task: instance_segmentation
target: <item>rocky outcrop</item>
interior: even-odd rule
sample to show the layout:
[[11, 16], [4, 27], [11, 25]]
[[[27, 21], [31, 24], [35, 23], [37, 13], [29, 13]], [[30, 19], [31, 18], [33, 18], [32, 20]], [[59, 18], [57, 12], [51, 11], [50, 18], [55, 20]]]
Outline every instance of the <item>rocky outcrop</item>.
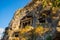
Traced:
[[[46, 38], [45, 37], [48, 37], [46, 35], [50, 35], [50, 34], [48, 34], [50, 32], [51, 34], [54, 34], [56, 29], [55, 28], [57, 27], [58, 20], [60, 19], [60, 12], [59, 11], [60, 10], [59, 6], [58, 6], [60, 1], [58, 1], [58, 4], [54, 6], [52, 5], [55, 4], [55, 2], [57, 3], [57, 1], [52, 1], [52, 0], [49, 0], [49, 1], [48, 0], [32, 0], [29, 4], [26, 5], [24, 8], [21, 9], [19, 9], [15, 13], [10, 23], [9, 23], [9, 26], [6, 29], [4, 33], [4, 36], [3, 37], [2, 40], [25, 40], [28, 39], [28, 40], [46, 40]], [[43, 28], [41, 28], [40, 27], [37, 29], [37, 26], [40, 25], [40, 26], [42, 25], [43, 26]], [[39, 33], [39, 34], [35, 34], [35, 29], [37, 29], [38, 30], [37, 33]], [[42, 34], [42, 35], [45, 35], [45, 36], [41, 36], [41, 33], [40, 33], [42, 29], [42, 32], [46, 32]], [[26, 30], [25, 26], [29, 25]], [[46, 29], [46, 31], [43, 31], [44, 30]], [[29, 29], [32, 29], [29, 31]], [[46, 26], [47, 28], [45, 28]], [[49, 29], [49, 31], [47, 29]], [[38, 35], [37, 37], [36, 35]], [[52, 26], [50, 27], [50, 26]], [[28, 30], [28, 32], [27, 31]], [[50, 30], [52, 30], [50, 31]], [[38, 31], [40, 31], [38, 32]], [[25, 37], [25, 36], [27, 36]], [[32, 27], [31, 27], [32, 26]], [[47, 27], [48, 26], [48, 27]], [[33, 28], [34, 28], [34, 29]], [[38, 29], [39, 29], [39, 30]], [[53, 36], [53, 35], [52, 35]], [[35, 39], [36, 38], [36, 39]]]

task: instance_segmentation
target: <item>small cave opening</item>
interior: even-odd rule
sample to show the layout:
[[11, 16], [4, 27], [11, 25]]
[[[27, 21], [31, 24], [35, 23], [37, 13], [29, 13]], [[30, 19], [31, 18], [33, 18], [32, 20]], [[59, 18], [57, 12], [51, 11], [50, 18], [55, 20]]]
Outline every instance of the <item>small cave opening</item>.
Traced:
[[19, 37], [19, 32], [14, 32], [13, 35], [15, 37]]

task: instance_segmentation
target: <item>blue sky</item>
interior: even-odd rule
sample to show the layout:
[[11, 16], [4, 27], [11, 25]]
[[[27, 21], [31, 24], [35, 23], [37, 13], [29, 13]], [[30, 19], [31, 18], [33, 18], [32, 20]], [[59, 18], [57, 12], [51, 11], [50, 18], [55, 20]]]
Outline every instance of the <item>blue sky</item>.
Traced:
[[22, 8], [30, 2], [32, 0], [0, 0], [0, 30], [4, 31], [2, 30], [5, 30], [3, 29], [7, 27], [12, 18], [14, 14], [17, 9]]

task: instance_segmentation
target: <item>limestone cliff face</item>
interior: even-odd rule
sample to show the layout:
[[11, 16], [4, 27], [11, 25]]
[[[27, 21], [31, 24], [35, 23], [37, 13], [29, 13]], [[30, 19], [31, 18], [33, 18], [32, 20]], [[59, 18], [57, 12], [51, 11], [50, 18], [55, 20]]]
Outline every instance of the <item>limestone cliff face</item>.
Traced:
[[[51, 0], [48, 1], [48, 0], [32, 0], [29, 4], [26, 5], [26, 6], [23, 8], [22, 9], [19, 9], [15, 13], [10, 23], [9, 23], [9, 26], [6, 29], [3, 37], [2, 40], [24, 40], [24, 39], [20, 39], [20, 37], [19, 38], [18, 37], [13, 37], [13, 36], [15, 32], [17, 32], [20, 31], [21, 28], [20, 27], [21, 26], [21, 23], [23, 21], [23, 25], [22, 26], [24, 25], [25, 22], [26, 22], [25, 20], [27, 20], [27, 19], [30, 20], [31, 23], [29, 24], [33, 26], [36, 26], [36, 22], [37, 22], [37, 24], [39, 24], [39, 20], [38, 19], [40, 18], [41, 14], [44, 14], [45, 15], [44, 13], [51, 13], [51, 14], [54, 14], [57, 13], [57, 11], [60, 9], [59, 7], [52, 7], [52, 3], [50, 2]], [[31, 18], [33, 20], [33, 24], [32, 21], [29, 18]], [[38, 38], [37, 40], [40, 39]], [[60, 12], [59, 12], [58, 15]], [[44, 3], [46, 3], [44, 4]], [[57, 10], [55, 11], [55, 10]], [[60, 16], [60, 15], [58, 17]], [[58, 18], [56, 17], [56, 18]], [[28, 18], [26, 19], [26, 18]], [[55, 9], [55, 10], [54, 10]], [[49, 14], [48, 14], [49, 15]], [[31, 18], [32, 17], [32, 18]], [[33, 18], [33, 19], [32, 18]], [[40, 19], [41, 20], [41, 19]], [[28, 24], [28, 23], [27, 24]], [[31, 40], [31, 39], [30, 40]], [[33, 39], [32, 40], [33, 40]]]
[[30, 3], [22, 9], [18, 9], [15, 13], [13, 18], [10, 23], [9, 26], [10, 28], [11, 26], [12, 30], [14, 29], [15, 31], [15, 28], [18, 29], [19, 24], [20, 26], [19, 22], [20, 24], [20, 19], [21, 19], [25, 16], [26, 16], [27, 13], [25, 12], [29, 11], [30, 12], [34, 10], [35, 9], [37, 9], [35, 8], [42, 4], [39, 3], [42, 2], [38, 0], [34, 1], [36, 0], [32, 0], [32, 2]]

